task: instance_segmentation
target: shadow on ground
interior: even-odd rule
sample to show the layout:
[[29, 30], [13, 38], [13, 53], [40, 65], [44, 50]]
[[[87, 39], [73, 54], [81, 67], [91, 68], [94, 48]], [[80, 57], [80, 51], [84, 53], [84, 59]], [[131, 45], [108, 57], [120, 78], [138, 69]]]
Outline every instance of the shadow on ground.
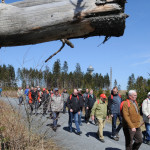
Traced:
[[122, 150], [117, 148], [107, 147], [109, 148], [105, 148], [105, 150]]

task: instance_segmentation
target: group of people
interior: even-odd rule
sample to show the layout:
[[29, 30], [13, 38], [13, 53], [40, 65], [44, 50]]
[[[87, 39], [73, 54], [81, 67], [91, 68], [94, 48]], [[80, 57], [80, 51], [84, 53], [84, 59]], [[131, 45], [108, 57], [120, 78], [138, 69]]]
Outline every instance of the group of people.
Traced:
[[[82, 133], [79, 127], [83, 125], [81, 119], [83, 114], [83, 110], [85, 110], [85, 123], [89, 124], [89, 119], [93, 120], [96, 126], [98, 124], [98, 129], [97, 133], [101, 142], [105, 142], [103, 134], [103, 129], [105, 125], [106, 120], [110, 117], [112, 118], [112, 131], [111, 138], [115, 140], [115, 141], [119, 141], [119, 132], [122, 127], [125, 137], [125, 142], [126, 150], [138, 150], [143, 141], [142, 137], [142, 133], [140, 128], [142, 124], [141, 123], [141, 118], [139, 109], [136, 101], [137, 97], [137, 94], [135, 90], [130, 90], [128, 93], [128, 99], [123, 101], [122, 97], [118, 92], [118, 88], [114, 87], [111, 92], [111, 95], [107, 98], [104, 93], [100, 94], [99, 100], [97, 100], [91, 88], [90, 92], [87, 88], [86, 91], [82, 96], [82, 89], [74, 89], [71, 95], [68, 94], [66, 89], [63, 90], [63, 93], [60, 94], [58, 88], [55, 88], [53, 91], [47, 90], [44, 87], [41, 91], [39, 87], [31, 88], [27, 87], [24, 93], [23, 93], [21, 88], [18, 89], [19, 105], [22, 103], [22, 93], [25, 94], [27, 103], [29, 103], [31, 110], [31, 116], [34, 108], [35, 108], [35, 114], [37, 115], [38, 108], [43, 104], [43, 115], [45, 115], [47, 111], [50, 111], [52, 116], [53, 122], [53, 130], [56, 131], [59, 124], [57, 124], [60, 112], [66, 113], [66, 106], [68, 109], [68, 117], [69, 115], [68, 124], [68, 128], [70, 133], [72, 133], [72, 127], [73, 119], [75, 124], [77, 132], [76, 131], [77, 136], [82, 134]], [[147, 144], [150, 145], [150, 93], [149, 91], [148, 96], [143, 102], [142, 106], [143, 118], [146, 129], [145, 134]], [[119, 124], [117, 124], [117, 119], [119, 120]], [[109, 99], [107, 104], [106, 99]]]

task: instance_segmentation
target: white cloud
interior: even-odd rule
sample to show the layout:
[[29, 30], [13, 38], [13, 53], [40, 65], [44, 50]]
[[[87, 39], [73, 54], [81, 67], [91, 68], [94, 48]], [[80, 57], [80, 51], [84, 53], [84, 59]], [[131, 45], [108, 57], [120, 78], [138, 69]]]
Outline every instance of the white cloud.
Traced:
[[145, 64], [149, 64], [150, 63], [150, 59], [146, 59], [148, 60], [144, 60], [144, 61], [132, 64], [132, 66], [136, 66]]

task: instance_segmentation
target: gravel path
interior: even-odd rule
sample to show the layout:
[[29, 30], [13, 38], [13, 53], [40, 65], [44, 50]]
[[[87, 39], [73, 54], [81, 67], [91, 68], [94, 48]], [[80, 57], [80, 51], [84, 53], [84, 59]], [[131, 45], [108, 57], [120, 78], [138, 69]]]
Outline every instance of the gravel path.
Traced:
[[[125, 142], [124, 135], [122, 129], [120, 132], [120, 139], [119, 141], [115, 141], [110, 138], [111, 132], [111, 124], [107, 123], [106, 124], [104, 130], [105, 143], [101, 143], [98, 138], [96, 133], [98, 128], [98, 127], [91, 123], [92, 124], [85, 124], [83, 121], [83, 126], [80, 127], [81, 131], [82, 131], [82, 135], [76, 135], [74, 131], [75, 131], [75, 125], [73, 122], [73, 129], [74, 129], [72, 133], [68, 132], [68, 113], [64, 114], [61, 113], [58, 122], [58, 124], [62, 125], [57, 130], [57, 132], [55, 132], [51, 129], [50, 125], [52, 122], [52, 120], [51, 119], [47, 119], [48, 116], [42, 117], [42, 116], [39, 111], [39, 115], [37, 116], [33, 115], [32, 117], [33, 119], [32, 124], [35, 128], [34, 127], [36, 133], [37, 127], [38, 125], [38, 133], [42, 134], [42, 133], [46, 132], [47, 134], [47, 138], [52, 138], [59, 147], [62, 147], [62, 149], [75, 150], [121, 150], [125, 150]], [[13, 107], [15, 107], [19, 110], [20, 110], [23, 115], [26, 116], [24, 112], [25, 112], [23, 104], [20, 108], [19, 108], [17, 99], [9, 98], [0, 98], [2, 99], [13, 105]], [[149, 150], [150, 148], [150, 146], [147, 145], [143, 143], [141, 147], [140, 146], [140, 150]]]

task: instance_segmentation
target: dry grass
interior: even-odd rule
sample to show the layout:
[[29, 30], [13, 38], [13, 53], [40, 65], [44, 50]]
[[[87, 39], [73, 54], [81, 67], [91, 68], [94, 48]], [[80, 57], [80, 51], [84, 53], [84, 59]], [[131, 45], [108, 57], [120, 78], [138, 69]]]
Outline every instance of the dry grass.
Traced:
[[17, 91], [13, 90], [6, 90], [8, 91], [4, 91], [2, 92], [2, 96], [7, 97], [12, 97], [16, 98], [17, 96]]
[[15, 111], [9, 105], [2, 101], [0, 101], [0, 149], [17, 150], [60, 150], [52, 140], [46, 140], [40, 137], [40, 135], [36, 135], [32, 133], [29, 133], [29, 132], [26, 127], [25, 124], [24, 120], [22, 120], [20, 115]]

